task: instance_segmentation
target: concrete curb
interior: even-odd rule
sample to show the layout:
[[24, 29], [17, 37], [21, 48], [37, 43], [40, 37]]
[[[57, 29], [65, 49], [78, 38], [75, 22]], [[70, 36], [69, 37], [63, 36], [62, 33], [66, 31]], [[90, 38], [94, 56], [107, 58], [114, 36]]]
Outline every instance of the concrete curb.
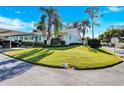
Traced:
[[[54, 68], [63, 69], [67, 69], [62, 66], [56, 66], [44, 64], [39, 63], [35, 63], [31, 61], [28, 61], [17, 58], [14, 57], [3, 53], [1, 51], [2, 54], [8, 56], [12, 58], [17, 59], [21, 61], [22, 61], [32, 64], [42, 66]], [[74, 66], [70, 66], [74, 69], [77, 70], [94, 70], [103, 69], [107, 68], [112, 67], [119, 64], [123, 62], [124, 61], [120, 61], [114, 64], [112, 64], [105, 66], [98, 67], [92, 68], [78, 68]]]

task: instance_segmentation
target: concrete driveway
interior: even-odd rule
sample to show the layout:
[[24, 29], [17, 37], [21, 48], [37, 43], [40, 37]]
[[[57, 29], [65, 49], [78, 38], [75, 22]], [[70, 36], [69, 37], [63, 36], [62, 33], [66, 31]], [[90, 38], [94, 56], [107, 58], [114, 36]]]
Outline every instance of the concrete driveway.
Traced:
[[[109, 85], [113, 85], [111, 86], [118, 85], [124, 85], [124, 62], [113, 67], [104, 69], [94, 70], [82, 70], [64, 69], [59, 69], [46, 67], [33, 65], [28, 63], [23, 62], [16, 59], [11, 58], [2, 54], [0, 54], [0, 85], [32, 85], [36, 86], [39, 85], [83, 85], [87, 86], [92, 85], [96, 85], [100, 86], [105, 85], [103, 86]], [[107, 48], [108, 50], [113, 51], [113, 49]], [[122, 56], [124, 56], [123, 51]]]

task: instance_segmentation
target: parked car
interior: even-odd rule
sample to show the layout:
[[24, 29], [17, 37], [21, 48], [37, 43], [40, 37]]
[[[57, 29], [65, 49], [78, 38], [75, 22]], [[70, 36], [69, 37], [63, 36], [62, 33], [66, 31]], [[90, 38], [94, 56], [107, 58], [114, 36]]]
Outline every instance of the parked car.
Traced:
[[[8, 40], [0, 40], [0, 48], [9, 48], [10, 46], [10, 41]], [[16, 42], [12, 41], [11, 43], [11, 47], [20, 47], [21, 45], [21, 43]]]

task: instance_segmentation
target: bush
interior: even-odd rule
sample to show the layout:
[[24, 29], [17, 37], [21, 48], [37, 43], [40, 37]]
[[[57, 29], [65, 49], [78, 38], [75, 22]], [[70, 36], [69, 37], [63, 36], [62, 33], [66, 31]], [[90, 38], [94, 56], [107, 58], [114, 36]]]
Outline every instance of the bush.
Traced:
[[31, 42], [21, 42], [21, 45], [25, 47], [30, 47], [28, 46], [33, 47], [34, 44], [34, 47], [39, 47], [43, 46], [43, 43], [41, 42], [33, 42], [35, 43]]
[[51, 45], [59, 45], [60, 43], [60, 39], [58, 38], [52, 38], [51, 41]]
[[34, 47], [42, 47], [43, 46], [43, 42], [35, 42], [34, 45]]
[[89, 39], [88, 41], [88, 45], [92, 48], [96, 48], [101, 47], [100, 40], [99, 40], [95, 38], [93, 39]]
[[61, 45], [65, 45], [65, 41], [61, 41]]
[[82, 43], [71, 43], [68, 45], [82, 45]]
[[21, 42], [21, 45], [25, 47], [32, 46], [33, 46], [33, 43], [31, 42]]
[[42, 47], [47, 48], [49, 47], [51, 48], [58, 47], [68, 47], [68, 45], [47, 45]]

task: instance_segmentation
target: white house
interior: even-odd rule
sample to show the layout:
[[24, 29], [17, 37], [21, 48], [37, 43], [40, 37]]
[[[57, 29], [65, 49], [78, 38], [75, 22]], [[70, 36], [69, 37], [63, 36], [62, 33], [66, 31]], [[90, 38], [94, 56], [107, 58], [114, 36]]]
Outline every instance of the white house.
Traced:
[[62, 36], [62, 38], [65, 42], [67, 46], [68, 45], [72, 43], [82, 43], [81, 38], [80, 32], [76, 29], [74, 28], [72, 29], [65, 29], [61, 32], [65, 35]]
[[[29, 32], [31, 33], [17, 31], [4, 29], [0, 29], [0, 39], [9, 40], [19, 42], [17, 41], [26, 42], [38, 42], [42, 43], [48, 38], [45, 36], [43, 36], [42, 32], [38, 31], [39, 32]], [[68, 45], [72, 43], [81, 43], [81, 36], [78, 30], [76, 29], [65, 29], [61, 31], [62, 34], [60, 38], [61, 38], [61, 40], [65, 41], [65, 44]], [[54, 35], [53, 36], [54, 38]]]

